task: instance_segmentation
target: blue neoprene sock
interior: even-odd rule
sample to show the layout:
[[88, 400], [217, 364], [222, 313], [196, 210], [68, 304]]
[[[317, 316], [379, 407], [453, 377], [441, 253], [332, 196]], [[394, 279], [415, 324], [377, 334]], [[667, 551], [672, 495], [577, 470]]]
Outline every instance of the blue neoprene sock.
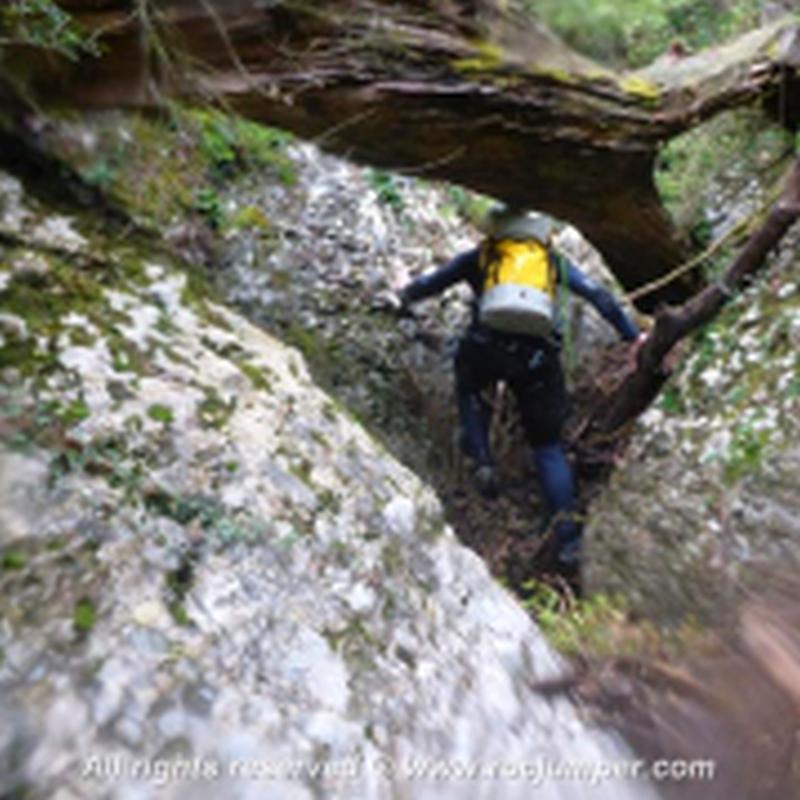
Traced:
[[552, 515], [564, 517], [556, 520], [555, 531], [558, 542], [562, 546], [580, 537], [580, 527], [573, 517], [576, 506], [575, 487], [572, 471], [561, 443], [534, 447], [533, 455], [543, 493]]

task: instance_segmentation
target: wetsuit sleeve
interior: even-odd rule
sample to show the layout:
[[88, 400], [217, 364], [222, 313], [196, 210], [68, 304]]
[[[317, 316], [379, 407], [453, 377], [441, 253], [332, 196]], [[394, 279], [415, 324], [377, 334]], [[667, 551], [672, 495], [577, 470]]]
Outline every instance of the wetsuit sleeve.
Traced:
[[561, 257], [569, 289], [592, 304], [606, 321], [610, 323], [619, 333], [624, 340], [633, 341], [638, 337], [640, 332], [637, 326], [609, 291], [590, 278], [567, 259]]
[[466, 280], [472, 284], [478, 275], [479, 269], [479, 250], [476, 248], [460, 254], [439, 269], [419, 277], [406, 286], [402, 293], [404, 300], [409, 303], [418, 301], [438, 294], [458, 282]]

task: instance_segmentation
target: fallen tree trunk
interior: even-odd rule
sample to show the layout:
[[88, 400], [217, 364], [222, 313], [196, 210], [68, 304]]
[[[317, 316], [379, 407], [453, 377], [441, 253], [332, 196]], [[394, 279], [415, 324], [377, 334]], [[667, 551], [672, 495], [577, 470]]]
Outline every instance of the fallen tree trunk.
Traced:
[[[795, 70], [800, 62], [800, 27], [789, 19], [718, 49], [673, 62], [666, 58], [638, 73], [616, 74], [579, 56], [526, 15], [491, 0], [435, 3], [339, 0], [320, 5], [300, 0], [267, 3], [247, 0], [57, 0], [100, 40], [104, 55], [74, 63], [22, 47], [6, 63], [27, 77], [29, 89], [37, 99], [84, 107], [156, 106], [171, 98], [222, 101], [243, 115], [291, 130], [341, 155], [370, 164], [453, 182], [511, 202], [537, 208], [574, 223], [599, 248], [625, 287], [632, 289], [666, 273], [687, 256], [687, 248], [665, 212], [653, 180], [654, 159], [662, 143], [726, 109], [763, 101], [791, 125], [799, 117], [800, 85]], [[650, 311], [663, 301], [682, 301], [699, 287], [696, 273], [643, 297], [640, 306]]]
[[654, 326], [637, 356], [636, 368], [623, 379], [600, 409], [589, 431], [589, 438], [612, 436], [649, 406], [669, 376], [663, 365], [665, 359], [676, 344], [711, 321], [732, 297], [767, 263], [767, 257], [800, 216], [800, 159], [796, 159], [789, 171], [781, 194], [761, 225], [751, 236], [744, 247], [720, 280], [708, 286], [681, 306], [664, 308], [657, 313]]

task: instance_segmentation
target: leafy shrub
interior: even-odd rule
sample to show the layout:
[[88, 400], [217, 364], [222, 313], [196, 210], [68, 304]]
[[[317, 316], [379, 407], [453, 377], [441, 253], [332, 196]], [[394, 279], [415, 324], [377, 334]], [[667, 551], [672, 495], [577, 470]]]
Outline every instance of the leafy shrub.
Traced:
[[22, 45], [55, 51], [73, 61], [77, 60], [84, 54], [98, 55], [99, 50], [97, 44], [72, 17], [51, 0], [7, 0], [4, 8], [0, 9], [0, 48], [11, 45]]
[[272, 169], [280, 181], [288, 185], [295, 182], [296, 174], [292, 162], [285, 154], [285, 148], [293, 140], [290, 134], [212, 109], [190, 111], [187, 116], [192, 134], [197, 140], [200, 154], [207, 165], [212, 180], [225, 179], [237, 173], [253, 169]]
[[401, 213], [404, 209], [404, 201], [402, 196], [398, 178], [391, 173], [382, 170], [372, 169], [367, 172], [369, 182], [376, 193], [380, 203], [389, 207], [396, 213]]
[[614, 645], [609, 634], [612, 628], [624, 625], [627, 614], [623, 599], [603, 594], [598, 594], [583, 600], [568, 598], [550, 585], [531, 579], [523, 587], [525, 594], [523, 605], [533, 616], [552, 645], [561, 652], [568, 655], [577, 655], [589, 653], [593, 655], [614, 655]]
[[743, 211], [757, 199], [754, 193], [754, 182], [771, 183], [783, 169], [782, 158], [792, 150], [791, 136], [776, 125], [766, 124], [763, 114], [745, 109], [723, 114], [671, 141], [661, 150], [656, 167], [656, 182], [667, 207], [679, 228], [689, 233], [700, 247], [708, 241], [712, 226], [704, 210], [711, 205], [719, 209], [740, 207]]
[[758, 0], [627, 0], [623, 4], [612, 0], [524, 0], [528, 10], [559, 34], [574, 48], [598, 60], [622, 66], [640, 66], [653, 60], [667, 48], [671, 41], [678, 39], [690, 49], [702, 48], [757, 24], [760, 9]]

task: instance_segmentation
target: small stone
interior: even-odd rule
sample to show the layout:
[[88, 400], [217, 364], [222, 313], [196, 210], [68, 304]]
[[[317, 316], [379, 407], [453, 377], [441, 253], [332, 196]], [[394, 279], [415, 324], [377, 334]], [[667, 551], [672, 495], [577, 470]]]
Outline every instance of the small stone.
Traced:
[[161, 603], [156, 601], [147, 601], [137, 606], [133, 611], [133, 618], [138, 625], [145, 627], [157, 627], [163, 620], [166, 613]]
[[0, 315], [0, 332], [9, 340], [23, 342], [27, 341], [29, 337], [27, 325], [23, 319], [13, 314], [2, 312]]
[[375, 607], [377, 600], [377, 596], [374, 590], [365, 584], [356, 584], [348, 595], [347, 601], [350, 607], [355, 613], [365, 615], [369, 614]]
[[416, 520], [416, 513], [414, 505], [408, 498], [402, 497], [396, 497], [386, 506], [383, 512], [383, 517], [386, 524], [390, 531], [396, 535], [405, 538], [410, 537], [414, 532]]
[[12, 266], [13, 276], [18, 279], [27, 281], [38, 280], [46, 276], [50, 270], [50, 266], [47, 260], [40, 254], [30, 251], [26, 251], [14, 260]]
[[115, 732], [120, 739], [131, 748], [138, 748], [142, 743], [144, 736], [143, 726], [141, 721], [130, 716], [122, 716], [116, 723], [114, 727]]
[[186, 717], [185, 713], [178, 709], [173, 709], [161, 715], [158, 720], [158, 728], [160, 733], [166, 738], [174, 738], [183, 734], [186, 728]]
[[57, 216], [49, 216], [38, 225], [32, 234], [37, 243], [41, 243], [46, 246], [53, 247], [72, 253], [84, 251], [88, 245], [87, 240], [73, 228], [73, 221], [67, 217]]

